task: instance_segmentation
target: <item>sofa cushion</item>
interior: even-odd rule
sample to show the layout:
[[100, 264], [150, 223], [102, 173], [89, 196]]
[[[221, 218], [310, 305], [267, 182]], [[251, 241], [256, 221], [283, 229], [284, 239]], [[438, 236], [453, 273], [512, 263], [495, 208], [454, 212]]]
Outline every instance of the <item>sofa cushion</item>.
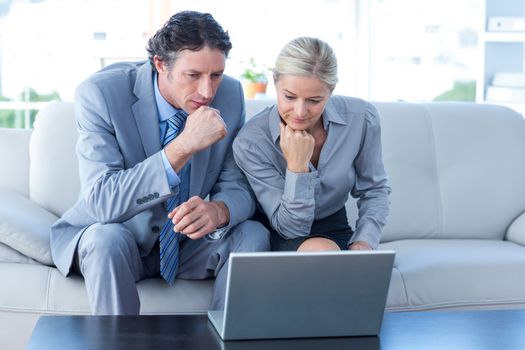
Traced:
[[441, 204], [439, 184], [436, 175], [435, 151], [433, 143], [434, 138], [432, 124], [424, 104], [390, 103], [374, 103], [381, 116], [383, 158], [392, 191], [390, 196], [391, 206], [387, 224], [384, 229], [381, 240], [386, 241], [409, 238], [422, 238], [439, 237], [441, 233]]
[[[396, 300], [402, 300], [403, 295], [397, 296], [393, 289], [389, 294], [390, 302], [389, 306], [391, 310], [417, 310], [462, 307], [504, 307], [508, 305], [525, 307], [525, 278], [521, 278], [525, 264], [524, 247], [508, 241], [482, 240], [420, 239], [422, 240], [403, 240], [381, 244], [380, 248], [397, 251], [393, 269], [398, 271], [403, 282], [407, 299], [405, 304], [396, 304]], [[403, 294], [403, 289], [398, 291]]]
[[271, 106], [276, 103], [276, 99], [247, 99], [245, 104], [246, 114], [246, 120], [248, 120], [258, 113], [264, 109], [269, 106]]
[[69, 102], [55, 102], [47, 106], [38, 113], [30, 143], [30, 170], [29, 174], [30, 198], [37, 203], [55, 215], [60, 216], [75, 203], [78, 197], [80, 186], [77, 157], [75, 151], [77, 134], [73, 103]]
[[18, 192], [25, 196], [29, 196], [29, 141], [33, 131], [29, 129], [8, 129], [0, 128], [0, 164], [2, 164], [2, 171], [0, 171], [0, 188], [8, 188]]
[[38, 262], [22, 254], [16, 250], [2, 243], [0, 243], [0, 262], [20, 263], [23, 264], [39, 264]]
[[390, 281], [386, 304], [386, 310], [395, 310], [400, 307], [406, 306], [408, 302], [405, 288], [403, 279], [401, 274], [399, 270], [394, 266], [392, 272], [391, 280]]
[[525, 246], [525, 212], [518, 217], [514, 220], [507, 230], [506, 235], [506, 239], [515, 243]]
[[515, 111], [502, 106], [460, 103], [437, 103], [427, 105], [431, 117], [435, 136], [437, 172], [439, 179], [443, 219], [442, 236], [449, 238], [477, 238], [503, 240], [507, 228], [514, 219], [525, 210], [525, 162], [524, 158], [525, 142], [525, 119]]
[[[523, 117], [507, 107], [467, 103], [433, 103], [419, 104], [374, 102], [381, 115], [383, 157], [392, 192], [391, 197], [391, 211], [382, 236], [383, 242], [401, 239], [444, 238], [503, 239], [507, 228], [514, 219], [525, 210], [525, 163], [522, 158], [525, 147], [525, 121]], [[350, 209], [350, 219], [355, 221], [354, 209]]]
[[0, 242], [5, 244], [25, 255], [43, 264], [49, 265], [53, 265], [50, 249], [49, 236], [49, 228], [58, 218], [30, 200], [13, 191], [4, 189], [0, 189]]
[[[35, 312], [43, 314], [90, 314], [85, 285], [81, 276], [74, 275], [66, 278], [55, 268], [41, 265], [35, 265], [8, 263], [0, 263], [0, 275], [4, 281], [11, 282], [3, 284], [0, 290], [0, 311], [23, 312]], [[174, 285], [170, 286], [164, 281], [159, 278], [141, 280], [137, 285], [141, 303], [141, 314], [167, 314], [206, 313], [211, 301], [213, 285], [213, 280], [188, 280], [176, 279]]]

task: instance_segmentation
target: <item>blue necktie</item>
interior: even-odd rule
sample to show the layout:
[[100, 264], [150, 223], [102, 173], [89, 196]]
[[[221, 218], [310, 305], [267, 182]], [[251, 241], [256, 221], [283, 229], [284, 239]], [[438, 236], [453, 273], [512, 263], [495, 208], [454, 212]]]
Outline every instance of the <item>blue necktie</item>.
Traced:
[[163, 148], [177, 136], [180, 130], [184, 124], [188, 114], [184, 110], [180, 110], [173, 116], [167, 120], [167, 128], [163, 139], [162, 146]]
[[[179, 246], [180, 234], [173, 231], [173, 222], [168, 218], [159, 236], [160, 260], [160, 275], [171, 285], [173, 285], [177, 272], [179, 263]], [[167, 128], [163, 139], [162, 146], [163, 148], [176, 137], [184, 124], [188, 114], [184, 111], [180, 109], [174, 116], [167, 120]], [[167, 202], [167, 207], [168, 211], [172, 210], [177, 202], [181, 203], [188, 198], [182, 198], [182, 193], [180, 193], [179, 197], [175, 196], [171, 197]]]

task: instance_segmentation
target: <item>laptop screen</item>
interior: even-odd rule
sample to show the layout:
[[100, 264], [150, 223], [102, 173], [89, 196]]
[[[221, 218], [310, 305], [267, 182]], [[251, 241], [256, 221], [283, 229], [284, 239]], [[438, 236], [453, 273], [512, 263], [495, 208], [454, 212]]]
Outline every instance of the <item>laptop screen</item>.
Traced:
[[230, 254], [225, 309], [223, 313], [215, 313], [214, 318], [222, 318], [220, 324], [218, 331], [223, 339], [257, 339], [355, 336], [377, 335], [380, 331], [395, 253], [391, 251], [342, 251], [338, 252], [276, 252], [234, 253]]

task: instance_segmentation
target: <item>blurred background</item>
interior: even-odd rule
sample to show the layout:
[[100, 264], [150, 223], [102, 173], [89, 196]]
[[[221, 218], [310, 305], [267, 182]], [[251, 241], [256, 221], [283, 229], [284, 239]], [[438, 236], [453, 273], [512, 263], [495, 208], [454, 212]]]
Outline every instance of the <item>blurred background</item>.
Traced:
[[[483, 73], [482, 45], [480, 40], [486, 21], [485, 0], [267, 0], [263, 1], [207, 0], [0, 0], [0, 127], [31, 127], [35, 112], [44, 104], [54, 100], [72, 100], [76, 86], [89, 75], [107, 65], [120, 60], [142, 60], [146, 58], [145, 44], [173, 13], [187, 9], [209, 12], [229, 32], [233, 45], [227, 64], [226, 73], [240, 79], [245, 79], [247, 69], [258, 70], [269, 78], [269, 71], [283, 44], [298, 36], [316, 36], [328, 42], [334, 49], [338, 57], [340, 82], [334, 93], [360, 97], [373, 101], [391, 101], [476, 100], [476, 82]], [[272, 98], [275, 93], [271, 80], [265, 93], [257, 93], [254, 98]]]

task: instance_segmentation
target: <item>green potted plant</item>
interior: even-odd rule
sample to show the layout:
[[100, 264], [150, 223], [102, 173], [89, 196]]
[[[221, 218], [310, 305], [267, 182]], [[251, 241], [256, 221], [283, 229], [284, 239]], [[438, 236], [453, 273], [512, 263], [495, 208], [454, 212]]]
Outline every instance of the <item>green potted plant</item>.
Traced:
[[241, 79], [244, 81], [243, 88], [244, 86], [245, 97], [251, 99], [255, 98], [256, 94], [265, 94], [267, 86], [268, 80], [267, 75], [270, 70], [268, 67], [259, 65], [256, 63], [254, 58], [251, 58], [248, 62], [246, 67], [241, 75]]

